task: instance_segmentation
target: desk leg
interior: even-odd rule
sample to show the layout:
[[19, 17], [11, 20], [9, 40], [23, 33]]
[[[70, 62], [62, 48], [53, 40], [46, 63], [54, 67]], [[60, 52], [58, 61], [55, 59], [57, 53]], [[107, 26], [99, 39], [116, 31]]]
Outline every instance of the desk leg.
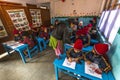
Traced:
[[56, 80], [58, 80], [59, 76], [58, 70], [57, 66], [54, 65], [55, 73]]
[[27, 50], [29, 58], [32, 58], [32, 56], [31, 56], [29, 48], [27, 46]]
[[26, 59], [25, 58], [24, 53], [19, 50], [17, 50], [19, 53], [21, 57], [24, 64], [26, 63]]
[[46, 43], [44, 39], [43, 42], [44, 49], [46, 49]]
[[43, 50], [41, 43], [42, 42], [39, 42], [39, 46], [41, 53]]

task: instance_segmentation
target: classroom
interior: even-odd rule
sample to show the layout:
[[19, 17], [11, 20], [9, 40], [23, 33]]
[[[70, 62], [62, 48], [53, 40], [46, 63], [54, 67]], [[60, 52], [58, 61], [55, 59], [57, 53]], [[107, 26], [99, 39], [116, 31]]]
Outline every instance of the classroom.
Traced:
[[120, 0], [0, 0], [0, 80], [120, 80], [120, 63], [119, 65], [120, 55], [120, 24], [119, 20], [120, 18]]

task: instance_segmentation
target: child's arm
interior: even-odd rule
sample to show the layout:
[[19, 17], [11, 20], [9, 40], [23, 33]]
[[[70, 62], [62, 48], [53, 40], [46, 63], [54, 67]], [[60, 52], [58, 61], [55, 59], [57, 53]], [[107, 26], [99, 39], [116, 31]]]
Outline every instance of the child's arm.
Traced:
[[70, 56], [70, 53], [73, 48], [70, 48], [67, 52], [66, 50], [67, 58], [71, 57]]
[[73, 61], [72, 56], [71, 58], [70, 53], [73, 48], [71, 48], [67, 51], [66, 52], [68, 61], [71, 62]]
[[103, 71], [107, 72], [111, 70], [111, 67], [107, 60], [102, 56], [102, 58], [101, 56], [102, 60], [100, 62], [99, 68]]
[[83, 58], [79, 57], [78, 58], [74, 58], [74, 61], [77, 62], [81, 59]]
[[83, 55], [81, 56], [80, 56], [76, 58], [74, 58], [74, 61], [77, 62], [82, 59], [83, 59]]
[[89, 60], [89, 56], [91, 56], [89, 52], [84, 54], [83, 53], [84, 60], [88, 63], [86, 64], [91, 64], [91, 61]]

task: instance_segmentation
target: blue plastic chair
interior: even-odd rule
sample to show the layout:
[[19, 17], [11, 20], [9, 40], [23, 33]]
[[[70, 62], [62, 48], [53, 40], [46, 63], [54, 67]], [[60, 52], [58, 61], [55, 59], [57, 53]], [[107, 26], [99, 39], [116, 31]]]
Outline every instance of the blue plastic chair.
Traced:
[[35, 45], [31, 50], [30, 48], [30, 57], [31, 59], [34, 55], [38, 54], [39, 51], [38, 46], [39, 45]]
[[37, 43], [38, 41], [39, 50], [42, 51], [45, 49], [46, 49], [47, 43], [48, 42], [50, 41], [48, 41], [46, 42], [43, 38], [37, 37], [36, 36]]
[[99, 43], [99, 41], [94, 39], [91, 39], [90, 42], [95, 44], [98, 43]]

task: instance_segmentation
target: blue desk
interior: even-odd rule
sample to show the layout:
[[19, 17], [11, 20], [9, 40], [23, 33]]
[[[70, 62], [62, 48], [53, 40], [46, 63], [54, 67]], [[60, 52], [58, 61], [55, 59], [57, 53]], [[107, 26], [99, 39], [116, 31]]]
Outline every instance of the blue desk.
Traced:
[[[55, 72], [56, 80], [58, 80], [59, 75], [59, 71], [62, 71], [66, 73], [66, 74], [70, 74], [69, 75], [77, 78], [83, 78], [81, 77], [87, 78], [91, 80], [115, 80], [113, 76], [111, 71], [107, 73], [102, 73], [102, 79], [89, 75], [85, 73], [84, 65], [84, 61], [83, 60], [81, 64], [76, 64], [76, 66], [75, 70], [68, 68], [64, 66], [62, 66], [63, 62], [64, 62], [65, 56], [62, 56], [62, 59], [55, 59], [54, 63], [53, 61]], [[76, 76], [72, 73], [75, 73], [80, 75], [83, 77]], [[67, 72], [65, 72], [65, 71], [66, 71]], [[80, 79], [80, 80], [81, 80], [82, 79]]]
[[[26, 63], [26, 58], [23, 52], [23, 50], [27, 50], [29, 58], [31, 58], [31, 55], [27, 44], [22, 44], [21, 42], [21, 44], [17, 42], [13, 41], [10, 41], [3, 43], [4, 49], [5, 47], [6, 53], [7, 51], [10, 56], [9, 49], [10, 49], [14, 50], [18, 52], [19, 52], [20, 55], [22, 59], [23, 63]], [[17, 45], [18, 43], [18, 46], [14, 46], [15, 43]], [[19, 46], [19, 44], [20, 44], [20, 45]]]

